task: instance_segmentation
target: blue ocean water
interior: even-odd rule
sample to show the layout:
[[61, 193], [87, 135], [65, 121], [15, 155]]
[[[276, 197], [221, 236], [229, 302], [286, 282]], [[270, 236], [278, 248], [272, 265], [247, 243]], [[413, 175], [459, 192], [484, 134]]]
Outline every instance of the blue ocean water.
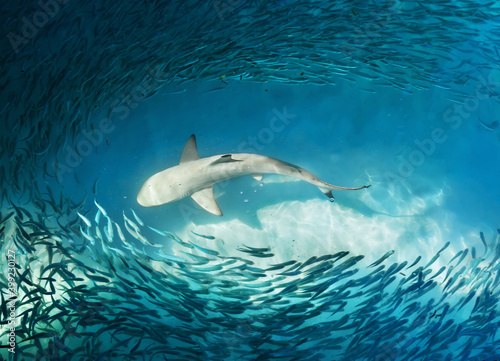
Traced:
[[[0, 246], [2, 250], [0, 360], [496, 360], [500, 358], [498, 289], [500, 261], [500, 155], [498, 43], [498, 5], [460, 1], [417, 3], [403, 1], [369, 2], [288, 1], [240, 1], [116, 3], [70, 2], [3, 5], [2, 96]], [[194, 133], [200, 158], [229, 155], [237, 162], [240, 152], [275, 158], [307, 170], [326, 183], [344, 187], [371, 186], [362, 190], [333, 190], [333, 203], [315, 186], [296, 178], [266, 172], [259, 181], [247, 174], [213, 184], [213, 194], [223, 216], [207, 213], [186, 193], [183, 199], [152, 207], [141, 207], [136, 198], [147, 178], [179, 164], [185, 144]], [[213, 164], [187, 175], [186, 182], [204, 174]]]

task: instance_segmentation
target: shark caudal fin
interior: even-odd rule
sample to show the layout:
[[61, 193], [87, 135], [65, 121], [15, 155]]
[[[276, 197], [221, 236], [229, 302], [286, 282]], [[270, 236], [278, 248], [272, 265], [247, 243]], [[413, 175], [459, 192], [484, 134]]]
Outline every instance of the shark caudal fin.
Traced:
[[334, 201], [334, 197], [331, 191], [334, 190], [358, 190], [371, 187], [371, 185], [353, 188], [343, 187], [336, 186], [328, 184], [327, 185], [326, 182], [324, 187], [319, 187], [319, 188], [332, 202]]

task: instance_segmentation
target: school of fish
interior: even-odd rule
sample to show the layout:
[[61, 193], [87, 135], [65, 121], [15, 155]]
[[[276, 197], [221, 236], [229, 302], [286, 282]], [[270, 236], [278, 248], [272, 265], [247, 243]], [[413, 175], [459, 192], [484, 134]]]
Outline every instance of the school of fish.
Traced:
[[[276, 263], [271, 248], [242, 245], [236, 248], [234, 255], [222, 255], [217, 249], [199, 246], [200, 240], [213, 241], [213, 236], [191, 232], [193, 240], [186, 241], [173, 234], [146, 225], [132, 209], [123, 213], [123, 220], [115, 222], [95, 199], [95, 208], [85, 212], [82, 206], [70, 202], [59, 206], [48, 189], [43, 201], [50, 218], [18, 206], [0, 213], [2, 255], [16, 248], [17, 315], [19, 323], [16, 333], [18, 360], [285, 360], [494, 360], [500, 356], [498, 345], [500, 265], [500, 233], [490, 241], [480, 234], [485, 250], [463, 249], [437, 271], [431, 268], [451, 242], [446, 243], [431, 260], [423, 260], [420, 256], [410, 262], [391, 263], [390, 258], [396, 251], [388, 252], [368, 265], [363, 256], [342, 252], [314, 256], [304, 261], [292, 260]], [[10, 301], [2, 291], [0, 321], [4, 326], [8, 321], [7, 305]], [[1, 289], [7, 289], [7, 277], [2, 272], [0, 280]], [[170, 242], [174, 245], [168, 253], [161, 249]]]
[[124, 210], [122, 219], [113, 219], [100, 204], [96, 185], [80, 200], [64, 192], [64, 182], [86, 154], [74, 145], [88, 133], [96, 143], [104, 143], [111, 122], [125, 121], [131, 109], [163, 87], [178, 93], [185, 83], [201, 80], [220, 80], [219, 92], [239, 81], [276, 82], [323, 85], [345, 81], [369, 93], [378, 85], [410, 93], [438, 88], [448, 90], [448, 100], [462, 105], [470, 94], [466, 90], [479, 84], [493, 102], [500, 98], [488, 77], [500, 61], [498, 19], [500, 7], [495, 1], [306, 1], [280, 0], [101, 2], [62, 0], [4, 2], [1, 6], [0, 71], [0, 265], [7, 267], [9, 250], [16, 250], [16, 298], [9, 297], [7, 271], [0, 272], [0, 320], [2, 343], [9, 320], [9, 303], [16, 301], [16, 354], [0, 347], [0, 360], [304, 360], [500, 360], [499, 316], [500, 234], [490, 240], [479, 234], [485, 249], [465, 248], [435, 272], [432, 267], [441, 256], [391, 264], [392, 249], [376, 261], [366, 263], [362, 255], [346, 253], [320, 254], [305, 261], [293, 260], [275, 262], [272, 248], [257, 248], [226, 239], [231, 255], [204, 245], [215, 237], [192, 232], [189, 240], [147, 225], [131, 210]]

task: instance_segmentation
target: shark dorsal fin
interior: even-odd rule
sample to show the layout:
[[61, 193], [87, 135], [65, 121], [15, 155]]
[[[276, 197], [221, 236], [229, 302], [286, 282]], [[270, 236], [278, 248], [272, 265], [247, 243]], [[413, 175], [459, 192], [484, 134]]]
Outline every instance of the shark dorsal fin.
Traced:
[[194, 134], [189, 137], [184, 147], [180, 162], [180, 164], [200, 159], [197, 149], [196, 140], [196, 138]]
[[222, 155], [221, 157], [210, 163], [210, 165], [213, 165], [221, 163], [238, 162], [242, 161], [241, 160], [233, 159], [231, 154], [225, 154], [227, 155]]
[[204, 209], [209, 212], [215, 215], [219, 216], [223, 215], [214, 197], [213, 192], [213, 187], [209, 187], [194, 193], [190, 196], [194, 201]]

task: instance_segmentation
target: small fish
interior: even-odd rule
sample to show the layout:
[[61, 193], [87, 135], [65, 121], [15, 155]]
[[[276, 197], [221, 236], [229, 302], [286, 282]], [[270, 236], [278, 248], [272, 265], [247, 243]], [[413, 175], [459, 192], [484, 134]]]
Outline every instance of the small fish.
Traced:
[[216, 251], [204, 248], [197, 245], [191, 242], [188, 242], [192, 245], [199, 250], [207, 254], [214, 255], [216, 256], [220, 254]]
[[248, 249], [246, 250], [244, 250], [240, 248], [238, 249], [244, 252], [265, 252], [270, 251], [271, 248], [270, 247], [262, 248], [257, 248], [244, 245], [242, 245]]
[[172, 239], [179, 244], [185, 247], [193, 249], [192, 248], [194, 247], [190, 244], [185, 242], [177, 236], [176, 235], [171, 233], [167, 233], [167, 237], [171, 238]]
[[94, 275], [90, 274], [84, 272], [86, 276], [87, 277], [92, 280], [96, 282], [110, 283], [110, 280], [104, 277], [98, 275]]
[[445, 250], [450, 244], [449, 240], [437, 253], [439, 254]]
[[149, 226], [147, 227], [149, 228], [158, 234], [163, 236], [167, 236], [169, 235], [165, 232], [159, 230], [153, 227]]
[[189, 253], [182, 251], [180, 251], [190, 257], [192, 259], [200, 263], [197, 264], [205, 264], [209, 262], [211, 260], [205, 257]]
[[431, 280], [439, 276], [446, 268], [445, 266], [442, 266], [435, 275], [432, 275], [434, 276], [429, 279]]
[[99, 225], [100, 219], [100, 217], [102, 213], [100, 209], [99, 208], [96, 214], [95, 219], [94, 219], [96, 224]]
[[95, 230], [97, 238], [102, 241], [103, 239], [102, 233], [101, 232], [98, 226], [97, 228], [96, 226]]
[[427, 264], [424, 268], [424, 270], [430, 266], [439, 258], [440, 254], [438, 252]]
[[125, 215], [124, 210], [123, 212], [123, 216], [126, 223], [125, 222], [126, 229], [128, 224], [132, 227], [133, 227], [135, 232], [138, 233], [140, 232], [139, 227], [139, 226], [132, 221]]
[[445, 282], [450, 275], [451, 273], [455, 267], [454, 266], [450, 266], [448, 269], [448, 270], [443, 281], [443, 283]]
[[410, 266], [409, 265], [407, 269], [409, 269], [416, 265], [420, 260], [421, 258], [421, 256], [418, 256], [414, 262]]
[[97, 186], [99, 178], [97, 178], [94, 183], [93, 186], [92, 191], [94, 196], [96, 196], [97, 192]]
[[274, 254], [270, 253], [264, 253], [270, 251], [270, 247], [264, 248], [256, 248], [243, 245], [247, 249], [242, 248], [238, 248], [238, 251], [244, 252], [249, 254], [254, 257], [265, 258], [274, 256]]
[[296, 259], [279, 264], [273, 265], [269, 268], [265, 270], [268, 271], [278, 270], [293, 264], [297, 263]]
[[129, 244], [126, 240], [122, 231], [120, 227], [116, 222], [115, 224], [120, 240], [127, 246], [129, 246]]
[[158, 253], [155, 253], [158, 255], [163, 258], [173, 262], [182, 262], [182, 263], [186, 262], [186, 260], [182, 258], [172, 255], [168, 255], [163, 253], [161, 249], [160, 249]]
[[488, 251], [488, 246], [485, 239], [484, 234], [483, 232], [480, 232], [480, 237], [481, 241], [483, 244], [485, 248], [485, 250], [484, 254], [486, 255]]
[[140, 233], [138, 229], [136, 231], [132, 230], [125, 222], [125, 227], [128, 232], [135, 238], [145, 245], [148, 245], [154, 247], [163, 247], [163, 245], [155, 244], [151, 242]]
[[460, 255], [462, 255], [464, 251], [462, 250], [460, 251], [447, 263], [450, 264], [458, 257], [460, 257]]
[[133, 215], [136, 220], [139, 224], [140, 226], [144, 227], [144, 223], [137, 215], [133, 209], [131, 209]]
[[476, 291], [475, 290], [471, 290], [468, 295], [463, 301], [461, 304], [461, 305], [458, 310], [459, 310], [463, 307], [476, 295]]
[[91, 227], [91, 222], [85, 217], [78, 212], [77, 211], [78, 216], [83, 220], [88, 227]]
[[42, 333], [38, 333], [24, 339], [18, 342], [18, 344], [20, 344], [27, 341], [34, 340], [51, 337], [53, 336], [53, 333], [51, 332], [40, 332]]
[[386, 259], [392, 255], [393, 255], [395, 251], [394, 250], [390, 250], [392, 251], [389, 251], [381, 257], [381, 258], [370, 265], [367, 267], [369, 268], [377, 266], [381, 263]]
[[216, 238], [213, 236], [204, 235], [196, 233], [193, 231], [191, 231], [194, 235], [204, 238], [211, 240], [213, 240]]
[[97, 207], [102, 213], [103, 215], [107, 217], [107, 213], [106, 212], [103, 208], [103, 207], [98, 204], [95, 198], [94, 201], [94, 202]]
[[106, 217], [108, 221], [107, 226], [106, 236], [108, 237], [108, 242], [111, 243], [113, 242], [114, 234], [112, 220], [108, 217]]
[[486, 128], [486, 129], [491, 131], [497, 129], [499, 124], [499, 123], [500, 122], [496, 121], [491, 122], [493, 123], [487, 124], [480, 119], [478, 117], [478, 120], [482, 126]]
[[466, 248], [463, 253], [462, 255], [455, 266], [457, 267], [465, 258], [468, 254], [469, 250], [470, 249]]
[[225, 89], [224, 87], [218, 87], [214, 88], [207, 90], [201, 93], [203, 94], [212, 93], [210, 92], [215, 92]]
[[265, 258], [274, 257], [274, 254], [272, 253], [250, 253], [251, 256], [261, 258]]
[[80, 225], [80, 231], [81, 233], [86, 239], [90, 241], [92, 245], [95, 245], [95, 241], [94, 238], [85, 232], [83, 230]]

